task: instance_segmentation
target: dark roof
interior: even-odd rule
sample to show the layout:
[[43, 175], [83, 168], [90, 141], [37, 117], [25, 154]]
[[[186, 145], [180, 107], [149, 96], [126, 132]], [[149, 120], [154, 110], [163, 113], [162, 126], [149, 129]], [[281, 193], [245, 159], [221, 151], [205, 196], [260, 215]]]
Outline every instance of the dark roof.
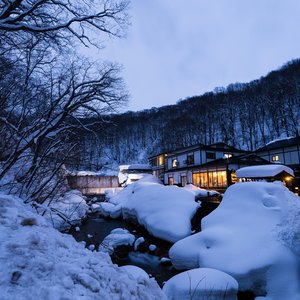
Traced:
[[275, 141], [268, 144], [256, 150], [256, 152], [259, 152], [271, 150], [280, 148], [293, 146], [298, 145], [300, 145], [300, 137], [295, 137], [293, 138], [288, 138]]
[[158, 154], [150, 156], [149, 159], [159, 156], [163, 154], [168, 154], [169, 156], [172, 155], [177, 154], [182, 152], [191, 151], [198, 148], [201, 149], [205, 150], [218, 151], [216, 150], [223, 151], [228, 151], [244, 153], [248, 153], [248, 151], [244, 150], [238, 149], [223, 142], [217, 142], [219, 143], [215, 143], [208, 145], [206, 145], [201, 143], [189, 146], [179, 148], [175, 149], [176, 150], [162, 152]]
[[248, 154], [237, 155], [239, 156], [233, 156], [229, 158], [222, 158], [211, 161], [204, 164], [200, 165], [200, 167], [205, 167], [216, 166], [232, 164], [242, 164], [246, 162], [247, 164], [251, 164], [251, 162], [255, 163], [256, 165], [259, 161], [260, 164], [270, 164], [270, 162], [260, 157], [255, 154], [251, 153], [246, 153]]

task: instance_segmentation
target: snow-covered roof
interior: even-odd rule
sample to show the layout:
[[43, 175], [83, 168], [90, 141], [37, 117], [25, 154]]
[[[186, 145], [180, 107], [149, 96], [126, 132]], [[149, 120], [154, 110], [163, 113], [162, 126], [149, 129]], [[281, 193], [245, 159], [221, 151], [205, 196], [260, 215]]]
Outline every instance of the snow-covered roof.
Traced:
[[284, 165], [272, 164], [268, 164], [270, 165], [260, 165], [245, 167], [241, 168], [236, 171], [236, 176], [239, 178], [258, 178], [273, 177], [281, 173], [281, 172], [285, 172], [294, 177], [294, 173], [292, 169]]
[[151, 170], [151, 166], [147, 164], [133, 164], [129, 165], [120, 165], [119, 168], [120, 172], [122, 170], [149, 170], [147, 169]]

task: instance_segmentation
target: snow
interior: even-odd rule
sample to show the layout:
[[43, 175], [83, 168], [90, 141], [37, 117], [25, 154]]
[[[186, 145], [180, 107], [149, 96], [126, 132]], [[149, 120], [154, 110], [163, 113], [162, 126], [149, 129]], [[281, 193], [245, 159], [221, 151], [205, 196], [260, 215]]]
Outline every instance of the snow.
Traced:
[[97, 171], [83, 170], [75, 172], [70, 172], [70, 175], [77, 176], [116, 176], [118, 175], [118, 171], [116, 167], [114, 166], [104, 166], [99, 170]]
[[300, 299], [299, 275], [298, 271], [299, 265], [300, 243], [299, 244], [300, 227], [299, 223], [300, 207], [299, 198], [292, 193], [279, 182], [274, 183], [258, 182], [249, 182], [236, 184], [228, 188], [219, 207], [202, 220], [202, 232], [186, 238], [174, 244], [169, 253], [171, 259], [174, 266], [179, 269], [189, 269], [201, 267], [214, 268], [227, 273], [237, 279], [241, 290], [253, 290], [259, 295], [268, 294], [266, 299], [275, 300], [287, 299], [292, 300]]
[[236, 176], [239, 178], [256, 178], [273, 177], [281, 173], [281, 172], [285, 172], [294, 177], [294, 173], [292, 169], [284, 165], [272, 164], [268, 165], [261, 165], [245, 167], [241, 168], [236, 171]]
[[279, 141], [281, 141], [288, 140], [296, 137], [292, 136], [286, 136], [283, 132], [280, 137], [269, 142], [264, 145], [267, 146], [271, 144], [275, 143]]
[[120, 165], [119, 168], [120, 171], [125, 170], [147, 170], [151, 171], [152, 169], [150, 165], [148, 164], [133, 164], [129, 165]]
[[191, 234], [191, 220], [199, 206], [195, 201], [194, 194], [183, 189], [173, 186], [165, 186], [158, 184], [136, 184], [137, 188], [132, 190], [132, 194], [128, 197], [126, 192], [122, 207], [122, 211], [124, 219], [135, 219], [146, 228], [148, 232], [156, 237], [172, 242], [175, 242]]
[[166, 282], [163, 288], [164, 293], [166, 294], [169, 300], [184, 300], [197, 299], [222, 300], [237, 300], [238, 283], [234, 278], [227, 274], [223, 272], [214, 269], [206, 268], [199, 268], [184, 272], [183, 272], [175, 276]]
[[[170, 242], [175, 242], [191, 234], [191, 220], [199, 206], [195, 201], [195, 195], [190, 191], [174, 186], [164, 186], [160, 184], [158, 179], [150, 174], [140, 180], [128, 186], [114, 196], [109, 198], [109, 203], [116, 205], [117, 208], [122, 207], [122, 214], [125, 219], [134, 220], [145, 227], [148, 232], [154, 236]], [[108, 210], [107, 213], [111, 214]]]
[[[137, 281], [126, 268], [122, 269], [112, 264], [110, 257], [106, 254], [85, 249], [83, 243], [77, 243], [72, 236], [63, 234], [51, 227], [43, 217], [38, 215], [29, 206], [25, 206], [19, 198], [0, 194], [0, 259], [1, 263], [0, 276], [1, 300], [22, 299], [97, 299], [101, 300], [136, 299], [147, 299], [151, 300], [160, 299], [166, 299], [154, 279], [146, 279]], [[28, 219], [34, 219], [37, 225], [29, 225]]]
[[136, 266], [131, 265], [128, 265], [120, 267], [120, 269], [125, 270], [133, 277], [133, 279], [138, 281], [142, 280], [142, 281], [146, 279], [147, 280], [149, 279], [149, 275], [142, 269]]
[[137, 238], [134, 244], [134, 251], [137, 251], [138, 250], [140, 245], [145, 242], [145, 241], [144, 237], [141, 237]]
[[112, 254], [117, 247], [123, 245], [127, 245], [131, 246], [134, 244], [135, 240], [135, 236], [129, 233], [129, 231], [125, 229], [119, 228], [112, 230], [110, 234], [107, 236], [105, 238], [99, 247], [99, 251], [104, 252], [111, 254]]
[[136, 181], [139, 180], [148, 174], [152, 174], [152, 169], [150, 165], [142, 164], [134, 164], [130, 165], [120, 165], [119, 168], [118, 178], [119, 182], [122, 186], [127, 186], [125, 185], [131, 184]]
[[185, 189], [195, 194], [195, 196], [205, 197], [212, 196], [216, 196], [220, 194], [217, 191], [200, 188], [192, 184], [187, 184], [187, 185], [183, 187]]
[[151, 252], [154, 252], [157, 248], [157, 246], [153, 244], [150, 244], [149, 247], [148, 247]]
[[72, 190], [64, 194], [64, 196], [54, 200], [48, 200], [42, 205], [37, 204], [39, 212], [44, 214], [44, 216], [53, 227], [57, 229], [61, 230], [70, 229], [71, 224], [75, 224], [80, 222], [82, 218], [83, 218], [87, 215], [88, 207], [84, 198], [80, 192], [76, 190]]
[[120, 217], [122, 213], [122, 209], [121, 205], [115, 205], [111, 203], [107, 202], [103, 202], [99, 204], [99, 206], [98, 211], [105, 217], [110, 217], [114, 219]]

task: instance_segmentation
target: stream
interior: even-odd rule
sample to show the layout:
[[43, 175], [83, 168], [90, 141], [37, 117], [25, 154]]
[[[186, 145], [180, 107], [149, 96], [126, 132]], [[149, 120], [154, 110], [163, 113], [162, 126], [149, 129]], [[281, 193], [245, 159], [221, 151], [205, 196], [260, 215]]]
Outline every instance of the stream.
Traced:
[[[168, 257], [168, 252], [172, 244], [154, 237], [149, 234], [144, 228], [130, 223], [120, 218], [118, 219], [112, 219], [103, 217], [96, 213], [90, 213], [80, 226], [80, 231], [76, 231], [74, 227], [69, 231], [78, 242], [83, 241], [86, 243], [86, 248], [93, 244], [97, 249], [104, 239], [113, 229], [120, 228], [126, 229], [137, 238], [142, 237], [146, 240], [145, 241], [136, 252], [127, 246], [118, 248], [111, 256], [112, 261], [119, 266], [132, 265], [139, 267], [146, 271], [150, 276], [155, 278], [161, 288], [164, 283], [172, 277], [181, 272], [177, 270], [169, 263], [161, 263], [160, 259], [163, 257]], [[249, 292], [239, 292], [238, 297], [239, 300], [252, 300], [255, 298], [253, 293]], [[213, 207], [208, 206], [197, 214], [202, 218], [213, 210]], [[158, 248], [154, 251], [149, 251], [149, 245], [154, 245]]]

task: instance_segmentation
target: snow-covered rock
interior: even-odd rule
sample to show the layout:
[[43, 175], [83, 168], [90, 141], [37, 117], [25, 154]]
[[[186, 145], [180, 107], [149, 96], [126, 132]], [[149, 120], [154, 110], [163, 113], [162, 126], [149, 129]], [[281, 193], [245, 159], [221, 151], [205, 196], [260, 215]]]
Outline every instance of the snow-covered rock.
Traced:
[[125, 270], [136, 280], [138, 281], [142, 280], [142, 281], [146, 279], [146, 280], [149, 279], [149, 275], [142, 269], [136, 266], [131, 265], [128, 265], [120, 267], [120, 269]]
[[[300, 299], [299, 258], [299, 243], [300, 227], [299, 223], [300, 207], [300, 200], [280, 183], [251, 182], [247, 183], [240, 183], [232, 186], [227, 190], [219, 207], [209, 215], [202, 220], [202, 232], [186, 238], [176, 243], [170, 250], [169, 254], [174, 266], [180, 269], [187, 268], [207, 267], [221, 270], [229, 274], [238, 280], [241, 289], [245, 290], [250, 289], [259, 294], [267, 293], [267, 299], [278, 300], [286, 299], [293, 300]], [[289, 223], [290, 219], [295, 220], [293, 224]], [[287, 234], [290, 230], [292, 234]]]
[[167, 296], [169, 300], [188, 300], [193, 299], [226, 300], [237, 300], [238, 283], [234, 278], [227, 274], [223, 272], [214, 269], [204, 268], [199, 268], [184, 272], [183, 272], [173, 277], [167, 281], [163, 288], [163, 290]]
[[23, 204], [21, 199], [11, 196], [0, 194], [0, 259], [1, 263], [0, 274], [0, 288], [2, 300], [21, 299], [95, 299], [108, 300], [131, 299], [135, 300], [142, 299], [154, 300], [159, 299], [166, 299], [154, 279], [146, 279], [138, 281], [132, 277], [132, 273], [113, 265], [108, 254], [90, 251], [84, 248], [84, 244], [76, 242], [72, 236], [61, 233], [47, 224], [44, 218], [36, 214], [30, 207]]
[[157, 248], [157, 246], [153, 244], [150, 244], [149, 247], [148, 247], [151, 252], [154, 252]]
[[138, 250], [140, 245], [145, 242], [145, 241], [144, 237], [141, 237], [137, 238], [134, 244], [134, 251], [137, 251]]
[[99, 251], [104, 252], [111, 254], [113, 253], [115, 249], [119, 246], [126, 245], [131, 246], [134, 244], [135, 240], [135, 236], [129, 233], [129, 231], [125, 229], [119, 228], [115, 228], [117, 229], [112, 230], [110, 234], [107, 236], [105, 238], [99, 247]]
[[185, 189], [195, 194], [195, 196], [204, 197], [212, 196], [216, 196], [220, 194], [217, 191], [213, 190], [209, 190], [201, 188], [198, 187], [192, 184], [187, 184], [187, 185], [183, 187]]
[[87, 215], [88, 210], [88, 206], [84, 198], [81, 193], [77, 190], [72, 190], [66, 193], [65, 193], [63, 197], [53, 200], [46, 201], [43, 205], [40, 205], [38, 209], [40, 213], [44, 213], [44, 216], [53, 227], [57, 229], [62, 230], [70, 228], [71, 224], [80, 223], [81, 219]]
[[109, 198], [109, 203], [116, 205], [117, 208], [122, 207], [122, 214], [125, 219], [133, 219], [146, 228], [148, 232], [157, 237], [172, 242], [177, 241], [191, 234], [191, 220], [200, 205], [195, 202], [195, 194], [189, 191], [175, 186], [163, 186], [157, 178], [151, 175], [148, 175], [140, 180], [128, 186], [114, 196]]
[[99, 204], [99, 206], [98, 211], [105, 217], [109, 217], [114, 219], [119, 218], [122, 214], [122, 207], [121, 205], [117, 205], [107, 202], [103, 202]]

